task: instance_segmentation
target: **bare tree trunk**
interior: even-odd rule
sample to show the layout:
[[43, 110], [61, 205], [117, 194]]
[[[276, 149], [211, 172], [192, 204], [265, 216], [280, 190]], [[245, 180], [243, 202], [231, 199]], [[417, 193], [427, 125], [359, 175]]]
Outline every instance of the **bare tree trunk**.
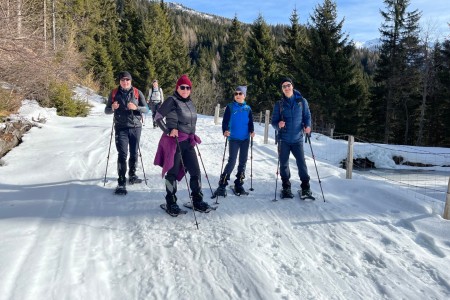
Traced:
[[425, 67], [422, 73], [422, 101], [420, 109], [419, 125], [418, 134], [416, 142], [416, 145], [423, 145], [423, 131], [425, 120], [425, 114], [426, 110], [427, 100], [429, 89], [429, 85], [431, 74], [430, 75], [431, 70], [432, 58], [430, 58], [428, 46], [428, 42], [430, 38], [430, 33], [433, 29], [429, 26], [425, 32], [424, 39], [423, 37], [424, 61]]
[[6, 12], [7, 22], [10, 22], [9, 18], [10, 16], [10, 1], [8, 0], [6, 0]]
[[407, 97], [406, 96], [404, 102], [405, 116], [406, 114], [405, 123], [404, 141], [405, 146], [406, 145], [408, 144], [409, 125], [409, 118], [410, 120], [409, 114]]
[[17, 0], [17, 34], [20, 38], [22, 34], [22, 0]]
[[47, 0], [43, 0], [43, 23], [44, 41], [44, 49], [46, 53], [47, 47], [47, 25], [46, 27], [47, 21]]
[[52, 0], [52, 30], [53, 46], [53, 50], [56, 51], [56, 19], [55, 4], [56, 0]]

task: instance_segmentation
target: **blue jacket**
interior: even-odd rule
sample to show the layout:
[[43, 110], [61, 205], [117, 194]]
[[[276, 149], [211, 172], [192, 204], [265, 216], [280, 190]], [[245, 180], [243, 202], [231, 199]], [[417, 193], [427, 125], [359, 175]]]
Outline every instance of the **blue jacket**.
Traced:
[[[307, 100], [303, 98], [299, 91], [295, 90], [292, 98], [287, 98], [284, 96], [278, 101], [275, 104], [273, 111], [272, 119], [271, 123], [274, 129], [278, 131], [279, 137], [283, 142], [292, 143], [296, 143], [302, 140], [303, 134], [303, 129], [307, 127], [311, 127], [311, 115]], [[285, 126], [281, 131], [278, 125], [280, 121], [285, 121]]]
[[254, 132], [254, 128], [252, 112], [250, 107], [244, 102], [241, 104], [235, 101], [227, 105], [223, 118], [222, 124], [222, 128], [223, 132], [230, 131], [229, 140], [245, 140], [249, 139], [250, 133]]

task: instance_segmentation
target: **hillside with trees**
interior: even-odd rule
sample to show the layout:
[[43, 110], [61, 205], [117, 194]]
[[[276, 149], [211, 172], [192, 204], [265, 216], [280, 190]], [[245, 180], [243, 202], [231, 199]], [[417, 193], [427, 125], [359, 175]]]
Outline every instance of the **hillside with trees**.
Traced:
[[269, 26], [261, 15], [251, 24], [241, 23], [237, 17], [231, 20], [218, 16], [206, 15], [163, 1], [131, 0], [0, 0], [0, 16], [5, 27], [0, 34], [0, 116], [4, 117], [18, 108], [22, 98], [35, 99], [44, 106], [55, 106], [60, 114], [73, 116], [85, 115], [88, 109], [83, 102], [73, 101], [67, 96], [75, 85], [80, 84], [90, 87], [106, 96], [117, 83], [115, 76], [121, 70], [129, 70], [133, 77], [133, 84], [146, 94], [152, 80], [157, 78], [166, 95], [173, 92], [175, 80], [180, 74], [188, 73], [194, 82], [193, 98], [201, 114], [212, 114], [217, 103], [223, 105], [230, 101], [233, 88], [237, 85], [248, 85], [248, 102], [256, 113], [271, 108], [281, 97], [279, 81], [282, 76], [292, 76], [296, 86], [310, 103], [315, 129], [333, 127], [337, 133], [355, 134], [371, 141], [413, 145], [450, 146], [450, 139], [446, 131], [450, 126], [450, 42], [448, 37], [441, 41], [430, 40], [419, 25], [421, 12], [409, 9], [410, 0], [385, 0], [381, 12], [384, 21], [380, 29], [381, 45], [378, 50], [357, 48], [342, 29], [344, 21], [337, 19], [337, 1], [326, 0], [312, 9], [306, 24], [299, 24], [298, 11], [287, 12], [290, 16], [290, 24]]

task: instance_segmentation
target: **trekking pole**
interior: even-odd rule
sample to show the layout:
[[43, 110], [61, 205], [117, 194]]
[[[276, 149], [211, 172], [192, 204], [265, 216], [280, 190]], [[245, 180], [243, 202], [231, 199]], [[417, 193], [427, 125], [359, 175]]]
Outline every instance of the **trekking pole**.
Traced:
[[279, 131], [278, 134], [278, 139], [277, 152], [278, 156], [277, 167], [276, 175], [277, 175], [276, 179], [275, 196], [273, 200], [271, 200], [275, 202], [278, 201], [277, 198], [277, 185], [279, 172], [280, 160], [280, 153], [281, 135]]
[[322, 195], [324, 202], [325, 202], [324, 194], [323, 191], [320, 178], [319, 176], [318, 169], [316, 163], [315, 158], [312, 147], [310, 139], [310, 134], [306, 134], [306, 139], [308, 143], [309, 141], [311, 152], [315, 166], [316, 171], [319, 183], [321, 189]]
[[[146, 185], [148, 186], [147, 182], [147, 178], [146, 178], [144, 166], [141, 152], [140, 147], [140, 139], [139, 137], [138, 147], [138, 151], [141, 162], [141, 165], [143, 170], [144, 180]], [[134, 123], [134, 127], [136, 136], [137, 136], [137, 128], [135, 123], [133, 122]], [[131, 110], [130, 111], [133, 115], [136, 119], [137, 118], [133, 113]], [[138, 120], [139, 122], [139, 119]]]
[[190, 187], [187, 178], [186, 170], [182, 155], [181, 147], [180, 147], [178, 138], [179, 137], [175, 136], [176, 141], [178, 150], [180, 154], [180, 159], [182, 166], [183, 170], [185, 171], [185, 175], [184, 175], [187, 187], [189, 197], [191, 202], [192, 208], [193, 213], [196, 227], [199, 229], [199, 224], [197, 221], [193, 200], [193, 198], [190, 191]]
[[[224, 164], [225, 159], [225, 155], [227, 147], [228, 138], [226, 136], [225, 138], [225, 144], [223, 156], [221, 169], [220, 176], [222, 175]], [[217, 193], [216, 196], [216, 202], [214, 203], [219, 204], [218, 201], [218, 197], [219, 197]], [[214, 195], [211, 197], [214, 198]], [[225, 178], [224, 180], [226, 180]], [[226, 179], [226, 176], [225, 177]]]
[[104, 187], [106, 183], [107, 168], [108, 170], [109, 159], [111, 146], [113, 133], [115, 120], [114, 121], [114, 117], [113, 119], [111, 131], [109, 147], [107, 158], [107, 162], [106, 167], [104, 179]]
[[253, 137], [251, 137], [251, 158], [250, 156], [251, 160], [251, 172], [250, 174], [251, 186], [249, 190], [252, 191], [254, 191], [252, 184], [252, 176], [253, 178], [252, 169], [253, 153]]
[[204, 164], [202, 158], [200, 151], [197, 144], [196, 143], [197, 152], [198, 150], [198, 155], [200, 158], [205, 174], [205, 176], [209, 185], [212, 195], [213, 193], [212, 188], [210, 183], [209, 180]]

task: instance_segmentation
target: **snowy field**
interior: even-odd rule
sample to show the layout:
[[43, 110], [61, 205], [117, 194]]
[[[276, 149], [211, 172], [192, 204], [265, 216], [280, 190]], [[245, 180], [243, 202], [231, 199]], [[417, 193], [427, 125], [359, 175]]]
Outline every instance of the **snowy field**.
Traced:
[[[160, 168], [152, 165], [161, 130], [151, 128], [151, 117], [143, 129], [140, 147], [148, 184], [129, 186], [127, 196], [115, 196], [117, 151], [112, 143], [106, 187], [103, 182], [111, 133], [112, 116], [104, 114], [101, 98], [77, 88], [80, 96], [87, 97], [94, 107], [87, 118], [57, 117], [54, 110], [40, 108], [31, 102], [25, 102], [20, 114], [28, 118], [40, 116], [49, 119], [41, 128], [34, 128], [24, 136], [24, 142], [2, 159], [4, 166], [0, 167], [0, 299], [81, 299], [393, 299], [450, 299], [450, 222], [441, 218], [445, 200], [425, 196], [419, 200], [398, 186], [356, 175], [350, 180], [345, 180], [345, 170], [338, 168], [338, 161], [331, 163], [319, 160], [329, 152], [346, 153], [346, 142], [330, 140], [314, 133], [311, 139], [326, 201], [322, 197], [309, 145], [305, 145], [312, 188], [317, 201], [302, 201], [298, 198], [274, 202], [277, 159], [272, 130], [269, 144], [263, 144], [263, 127], [258, 125], [253, 150], [252, 183], [254, 190], [249, 196], [220, 198], [217, 210], [207, 214], [196, 213], [199, 229], [195, 228], [193, 212], [173, 219], [158, 207], [164, 200], [165, 190]], [[221, 169], [224, 144], [220, 125], [214, 125], [212, 117], [199, 116], [197, 131], [203, 142], [199, 147], [211, 185], [215, 190]], [[371, 152], [377, 163], [393, 168], [389, 153]], [[179, 202], [189, 201], [185, 180], [179, 183]], [[208, 181], [203, 177], [203, 190], [206, 200], [213, 204]], [[293, 158], [291, 164], [293, 188], [300, 188]], [[247, 166], [246, 190], [250, 187], [250, 161]], [[450, 149], [439, 148], [434, 151], [450, 153]], [[143, 169], [139, 163], [138, 175], [143, 178]]]

